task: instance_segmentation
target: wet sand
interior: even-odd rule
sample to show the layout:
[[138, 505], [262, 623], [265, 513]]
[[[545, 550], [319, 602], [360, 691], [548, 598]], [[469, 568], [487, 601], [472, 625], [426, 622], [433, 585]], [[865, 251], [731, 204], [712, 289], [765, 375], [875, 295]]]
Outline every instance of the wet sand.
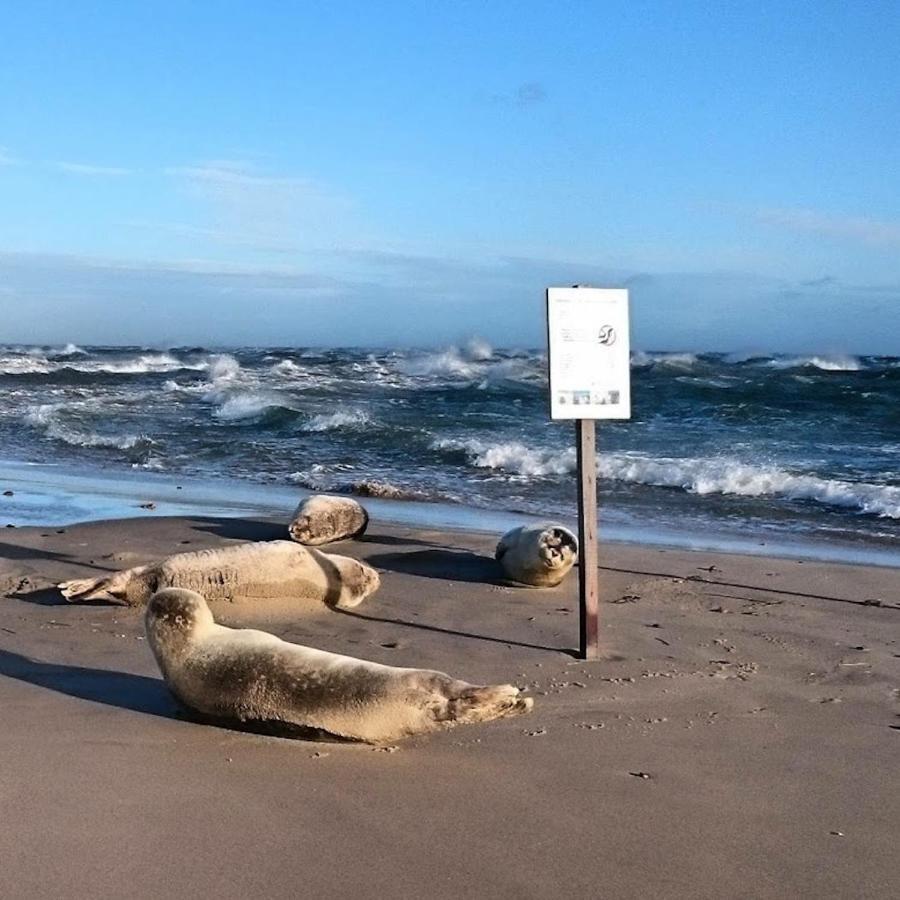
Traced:
[[512, 682], [529, 688], [536, 700], [532, 715], [415, 739], [387, 747], [291, 740], [194, 723], [166, 692], [143, 636], [141, 612], [105, 604], [67, 605], [52, 587], [57, 581], [142, 564], [174, 552], [285, 535], [280, 523], [198, 517], [141, 519], [55, 528], [5, 529], [0, 536], [0, 860], [4, 897], [299, 896], [484, 897], [895, 897], [900, 804], [896, 775], [900, 738], [900, 570], [619, 545], [601, 551], [602, 630], [607, 659], [586, 665], [571, 656], [577, 641], [576, 576], [555, 590], [517, 589], [501, 584], [491, 554], [497, 537], [373, 525], [365, 539], [332, 545], [334, 551], [363, 558], [382, 572], [382, 589], [354, 611], [253, 609], [220, 603], [212, 608], [220, 622], [266, 627], [291, 641], [398, 665], [436, 668], [476, 682]]

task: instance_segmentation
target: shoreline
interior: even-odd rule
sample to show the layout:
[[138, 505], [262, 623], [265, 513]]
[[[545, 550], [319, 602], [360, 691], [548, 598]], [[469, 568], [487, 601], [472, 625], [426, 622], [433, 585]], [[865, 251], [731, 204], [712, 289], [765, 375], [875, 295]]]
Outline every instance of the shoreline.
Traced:
[[408, 739], [390, 747], [290, 739], [200, 723], [180, 709], [165, 688], [144, 637], [142, 611], [104, 603], [66, 604], [53, 586], [60, 580], [142, 564], [175, 552], [283, 537], [285, 524], [258, 518], [195, 515], [8, 530], [0, 547], [0, 704], [6, 712], [0, 739], [0, 790], [9, 827], [0, 831], [0, 859], [17, 896], [157, 897], [161, 885], [178, 896], [294, 898], [299, 883], [317, 897], [367, 896], [373, 883], [389, 884], [391, 896], [415, 898], [593, 896], [599, 883], [606, 897], [722, 897], [762, 898], [890, 896], [895, 880], [893, 844], [900, 822], [894, 779], [900, 691], [900, 574], [898, 570], [606, 543], [601, 548], [601, 631], [606, 657], [590, 664], [572, 658], [577, 639], [577, 580], [572, 573], [558, 589], [511, 588], [498, 582], [491, 535], [390, 525], [374, 516], [364, 538], [330, 545], [326, 550], [363, 559], [381, 571], [381, 589], [353, 611], [213, 603], [213, 615], [225, 625], [262, 628], [293, 642], [397, 666], [436, 669], [476, 683], [513, 683], [528, 689], [536, 704], [530, 715]]
[[[316, 492], [304, 488], [230, 479], [147, 472], [94, 472], [13, 460], [0, 460], [0, 490], [14, 490], [13, 497], [0, 497], [0, 525], [62, 525], [116, 519], [201, 514], [230, 517], [258, 515], [288, 519], [300, 501]], [[900, 568], [900, 547], [863, 541], [853, 544], [828, 540], [795, 539], [759, 529], [742, 538], [723, 531], [684, 533], [604, 514], [601, 496], [600, 537], [602, 542], [743, 555]], [[529, 515], [511, 510], [492, 510], [458, 504], [370, 497], [355, 497], [382, 521], [408, 527], [431, 528], [500, 535], [513, 526], [547, 520], [551, 517]], [[569, 515], [553, 519], [576, 530], [578, 522]], [[153, 503], [153, 509], [140, 508], [145, 503]]]

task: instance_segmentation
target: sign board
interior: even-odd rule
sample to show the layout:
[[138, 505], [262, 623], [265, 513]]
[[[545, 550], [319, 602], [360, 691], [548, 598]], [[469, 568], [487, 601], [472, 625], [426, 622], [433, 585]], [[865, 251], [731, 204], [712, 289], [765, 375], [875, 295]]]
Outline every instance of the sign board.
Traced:
[[627, 289], [574, 288], [547, 288], [549, 379], [552, 419], [629, 419], [631, 414], [629, 317]]

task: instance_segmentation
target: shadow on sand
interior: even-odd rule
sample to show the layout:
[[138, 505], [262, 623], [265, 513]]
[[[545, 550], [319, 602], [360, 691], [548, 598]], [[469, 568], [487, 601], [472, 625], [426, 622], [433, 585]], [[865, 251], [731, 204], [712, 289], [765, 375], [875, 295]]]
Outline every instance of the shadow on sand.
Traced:
[[257, 519], [231, 519], [198, 516], [188, 519], [193, 530], [208, 533], [222, 538], [246, 541], [269, 541], [289, 539], [286, 523], [274, 521]]
[[[676, 579], [712, 586], [735, 588], [760, 593], [765, 595], [817, 600], [861, 606], [872, 606], [890, 609], [900, 609], [900, 605], [878, 599], [856, 599], [801, 592], [785, 589], [718, 580], [697, 575], [684, 576], [679, 574], [621, 568], [606, 566], [599, 566], [600, 571], [604, 571], [657, 578]], [[753, 602], [752, 598], [734, 598], [746, 600]], [[782, 601], [774, 600], [768, 602], [777, 603]]]
[[429, 549], [400, 553], [373, 554], [367, 557], [368, 564], [376, 568], [434, 579], [491, 585], [508, 585], [509, 583], [503, 576], [502, 571], [494, 559], [466, 550]]
[[73, 666], [34, 660], [8, 650], [0, 649], [0, 675], [39, 686], [71, 697], [171, 720], [184, 721], [231, 731], [300, 740], [337, 743], [344, 743], [344, 739], [326, 734], [316, 729], [269, 721], [252, 721], [244, 723], [207, 716], [186, 710], [172, 695], [162, 679], [116, 671]]
[[106, 705], [166, 718], [178, 718], [179, 707], [161, 679], [110, 670], [90, 668], [33, 660], [11, 651], [0, 649], [0, 675], [32, 684], [70, 696]]
[[333, 612], [351, 617], [367, 621], [412, 628], [433, 633], [498, 644], [510, 647], [518, 647], [554, 653], [560, 653], [578, 658], [577, 650], [571, 647], [556, 647], [464, 631], [396, 618], [380, 617], [362, 613], [353, 610], [337, 608]]

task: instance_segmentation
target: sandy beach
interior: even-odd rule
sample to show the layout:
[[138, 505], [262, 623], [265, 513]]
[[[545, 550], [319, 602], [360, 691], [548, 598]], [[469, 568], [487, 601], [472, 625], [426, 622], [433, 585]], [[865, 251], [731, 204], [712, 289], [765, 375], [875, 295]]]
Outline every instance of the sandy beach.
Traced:
[[284, 536], [278, 522], [197, 517], [137, 519], [63, 527], [6, 529], [0, 543], [0, 803], [4, 824], [0, 837], [4, 897], [297, 896], [494, 897], [889, 897], [895, 893], [900, 802], [895, 782], [900, 720], [900, 571], [893, 569], [609, 544], [601, 554], [602, 627], [607, 659], [588, 664], [577, 661], [577, 578], [552, 591], [502, 586], [491, 558], [496, 537], [372, 524], [368, 536], [332, 548], [367, 561], [382, 572], [382, 589], [355, 611], [258, 609], [218, 604], [213, 611], [222, 623], [259, 625], [295, 642], [398, 665], [436, 668], [475, 682], [512, 682], [531, 690], [536, 707], [530, 716], [463, 728], [386, 747], [291, 740], [194, 723], [168, 695], [144, 639], [141, 611], [103, 604], [66, 605], [52, 586], [59, 580], [141, 564], [176, 551]]

